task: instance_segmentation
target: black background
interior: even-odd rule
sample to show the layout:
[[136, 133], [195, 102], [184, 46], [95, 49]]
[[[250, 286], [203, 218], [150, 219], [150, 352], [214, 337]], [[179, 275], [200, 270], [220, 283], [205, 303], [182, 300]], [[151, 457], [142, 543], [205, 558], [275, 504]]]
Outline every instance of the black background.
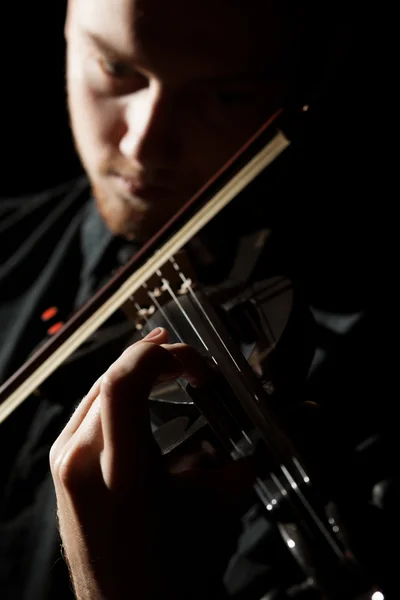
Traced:
[[46, 189], [81, 172], [81, 167], [75, 153], [69, 128], [66, 106], [65, 83], [65, 53], [64, 28], [66, 0], [47, 0], [40, 2], [4, 3], [2, 7], [0, 45], [1, 67], [0, 93], [1, 137], [1, 176], [0, 197], [8, 197]]

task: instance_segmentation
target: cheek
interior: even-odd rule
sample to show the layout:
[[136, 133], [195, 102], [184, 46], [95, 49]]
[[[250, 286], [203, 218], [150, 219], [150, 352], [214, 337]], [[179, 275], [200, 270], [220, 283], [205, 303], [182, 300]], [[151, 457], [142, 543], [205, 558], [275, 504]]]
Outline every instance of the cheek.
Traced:
[[123, 117], [122, 112], [116, 100], [99, 96], [84, 76], [74, 77], [73, 72], [69, 74], [68, 86], [70, 114], [74, 135], [83, 150], [89, 146], [94, 150], [108, 152], [108, 147], [113, 148], [118, 147], [123, 131]]
[[89, 87], [82, 86], [77, 95], [78, 100], [75, 104], [76, 109], [79, 113], [79, 119], [82, 125], [90, 134], [91, 138], [97, 142], [105, 143], [108, 145], [113, 145], [118, 144], [123, 130], [123, 125], [122, 116], [117, 103], [110, 99], [99, 98]]
[[240, 106], [227, 107], [207, 105], [196, 113], [190, 108], [183, 112], [183, 116], [186, 120], [184, 130], [186, 134], [186, 155], [191, 157], [192, 164], [203, 181], [211, 176], [235, 154], [264, 123], [276, 108], [276, 100], [269, 94], [260, 94], [257, 100], [244, 103]]
[[196, 164], [196, 170], [202, 183], [214, 175], [244, 144], [263, 122], [262, 120], [244, 119], [240, 122], [236, 120], [231, 121], [224, 127], [218, 126], [207, 128], [197, 125], [193, 127], [192, 146], [193, 167]]

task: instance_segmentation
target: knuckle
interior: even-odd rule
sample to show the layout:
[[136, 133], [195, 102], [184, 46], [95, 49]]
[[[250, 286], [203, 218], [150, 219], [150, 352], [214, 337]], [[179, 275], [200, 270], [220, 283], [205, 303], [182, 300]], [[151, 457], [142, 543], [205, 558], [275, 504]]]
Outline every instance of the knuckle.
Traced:
[[118, 381], [118, 377], [115, 372], [115, 368], [114, 370], [112, 366], [104, 373], [100, 386], [100, 394], [101, 396], [104, 392], [108, 392], [113, 389], [114, 385]]
[[150, 365], [157, 370], [165, 360], [169, 353], [163, 348], [154, 343], [142, 341], [140, 344], [136, 344], [129, 347], [124, 351], [116, 362], [114, 362], [104, 374], [101, 381], [101, 391], [109, 393], [119, 386], [120, 382], [133, 372], [139, 369], [145, 368], [147, 369]]
[[53, 476], [56, 472], [58, 467], [60, 451], [59, 453], [59, 447], [58, 440], [56, 440], [53, 444], [50, 449], [49, 456], [50, 469]]
[[85, 473], [86, 469], [85, 468], [86, 463], [85, 456], [86, 452], [84, 447], [76, 446], [75, 447], [65, 452], [58, 452], [52, 458], [52, 474], [61, 485], [61, 486], [67, 490], [73, 490], [77, 487], [81, 487], [86, 478]]
[[78, 483], [77, 478], [77, 473], [76, 464], [70, 460], [69, 456], [65, 456], [61, 459], [60, 459], [57, 465], [57, 477], [63, 488], [70, 490], [75, 489]]

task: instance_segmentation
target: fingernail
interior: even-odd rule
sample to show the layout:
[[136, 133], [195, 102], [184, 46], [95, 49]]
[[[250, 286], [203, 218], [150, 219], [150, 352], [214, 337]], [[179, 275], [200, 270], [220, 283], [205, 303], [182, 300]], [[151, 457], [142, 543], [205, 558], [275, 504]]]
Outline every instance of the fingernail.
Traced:
[[159, 336], [163, 330], [161, 327], [157, 327], [144, 337], [142, 341], [146, 341], [150, 340]]

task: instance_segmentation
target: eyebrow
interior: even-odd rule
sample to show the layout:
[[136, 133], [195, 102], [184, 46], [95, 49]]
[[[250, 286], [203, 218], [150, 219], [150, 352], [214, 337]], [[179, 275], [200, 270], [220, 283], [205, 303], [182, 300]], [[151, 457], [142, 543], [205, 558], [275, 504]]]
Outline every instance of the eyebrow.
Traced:
[[114, 48], [103, 38], [98, 34], [82, 28], [81, 32], [84, 38], [85, 38], [99, 49], [106, 54], [110, 56], [117, 57], [128, 62], [133, 62], [134, 58], [132, 54], [128, 53], [124, 53], [119, 51]]
[[[284, 56], [275, 64], [269, 65], [257, 72], [249, 73], [225, 75], [210, 77], [205, 80], [210, 85], [240, 85], [247, 82], [254, 81], [264, 81], [271, 77], [275, 76], [286, 66], [288, 57]], [[127, 63], [134, 63], [136, 60], [132, 53], [121, 52], [112, 47], [112, 45], [100, 35], [83, 28], [79, 29], [85, 38], [110, 58], [114, 58]]]

